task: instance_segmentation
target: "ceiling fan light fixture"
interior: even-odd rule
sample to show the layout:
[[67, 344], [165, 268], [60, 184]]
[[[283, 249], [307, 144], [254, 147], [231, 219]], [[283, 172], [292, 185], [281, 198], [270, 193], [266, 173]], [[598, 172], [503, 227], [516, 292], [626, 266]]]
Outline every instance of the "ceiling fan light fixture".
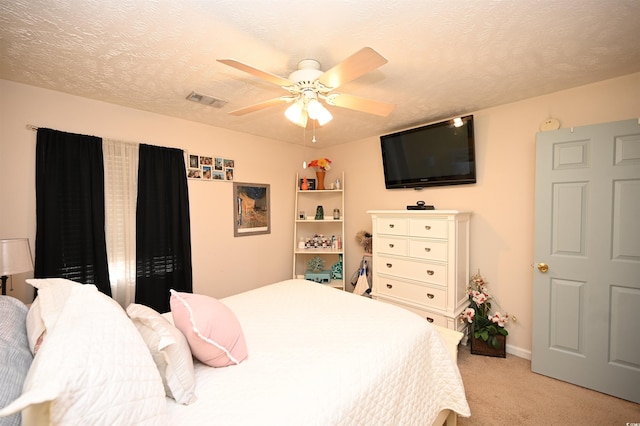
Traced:
[[292, 104], [287, 108], [285, 112], [285, 116], [292, 122], [297, 125], [301, 127], [306, 127], [307, 121], [307, 114], [304, 108], [304, 104], [299, 100]]
[[323, 108], [323, 107], [317, 99], [311, 99], [307, 104], [307, 110], [308, 114], [311, 119], [317, 119]]
[[307, 104], [307, 109], [309, 117], [318, 121], [319, 125], [321, 126], [332, 120], [332, 114], [316, 99], [311, 99]]
[[318, 113], [318, 115], [316, 119], [318, 122], [321, 127], [330, 121], [331, 121], [333, 117], [331, 113], [324, 106], [320, 105], [320, 109]]

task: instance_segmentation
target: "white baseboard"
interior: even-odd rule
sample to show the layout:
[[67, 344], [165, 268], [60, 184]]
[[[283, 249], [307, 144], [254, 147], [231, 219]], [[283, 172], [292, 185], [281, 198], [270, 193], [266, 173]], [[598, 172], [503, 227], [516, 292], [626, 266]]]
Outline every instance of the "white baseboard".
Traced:
[[530, 360], [532, 355], [530, 350], [526, 350], [512, 345], [507, 344], [506, 347], [506, 352], [509, 354]]

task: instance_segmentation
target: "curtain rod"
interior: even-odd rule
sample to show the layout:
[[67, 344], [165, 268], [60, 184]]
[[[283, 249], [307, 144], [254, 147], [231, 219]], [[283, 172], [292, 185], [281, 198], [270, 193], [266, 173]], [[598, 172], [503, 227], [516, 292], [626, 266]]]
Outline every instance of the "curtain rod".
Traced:
[[[102, 138], [101, 136], [101, 139], [111, 140], [120, 142], [124, 144], [138, 146], [142, 144], [137, 142], [123, 141], [110, 138]], [[167, 147], [156, 145], [154, 145], [146, 143], [145, 145], [154, 146], [158, 147], [163, 148], [177, 149], [182, 151], [186, 156], [186, 151], [180, 148], [171, 147]], [[31, 124], [26, 124], [26, 127], [28, 130], [35, 131], [39, 130], [39, 127]]]
[[[31, 124], [26, 124], [26, 127], [28, 130], [37, 131], [40, 129], [39, 127]], [[118, 142], [129, 145], [134, 145], [138, 146], [141, 144], [139, 143], [126, 141], [122, 141], [118, 140]], [[104, 138], [100, 137], [100, 139], [105, 140], [103, 139], [110, 140], [114, 140], [116, 139]]]

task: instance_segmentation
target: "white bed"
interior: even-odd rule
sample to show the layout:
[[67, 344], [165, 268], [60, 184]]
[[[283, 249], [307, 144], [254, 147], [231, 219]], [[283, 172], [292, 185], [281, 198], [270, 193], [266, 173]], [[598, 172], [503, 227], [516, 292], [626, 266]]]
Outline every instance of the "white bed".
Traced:
[[289, 280], [223, 299], [240, 320], [249, 351], [249, 358], [239, 365], [216, 369], [196, 363], [196, 391], [199, 401], [189, 406], [169, 403], [169, 416], [183, 424], [197, 424], [199, 419], [209, 418], [212, 424], [263, 425], [286, 425], [373, 424], [386, 425], [431, 424], [442, 409], [451, 409], [468, 416], [468, 408], [457, 367], [434, 328], [416, 315], [396, 307], [302, 280]]
[[[470, 414], [461, 379], [455, 361], [436, 329], [417, 315], [397, 307], [347, 293], [304, 280], [288, 280], [220, 300], [237, 316], [246, 340], [248, 358], [239, 364], [221, 368], [213, 368], [194, 361], [196, 402], [184, 406], [166, 397], [167, 424], [178, 425], [217, 424], [230, 425], [427, 425], [455, 422], [455, 413], [466, 417]], [[49, 343], [46, 337], [37, 358]], [[157, 418], [148, 424], [159, 423]]]

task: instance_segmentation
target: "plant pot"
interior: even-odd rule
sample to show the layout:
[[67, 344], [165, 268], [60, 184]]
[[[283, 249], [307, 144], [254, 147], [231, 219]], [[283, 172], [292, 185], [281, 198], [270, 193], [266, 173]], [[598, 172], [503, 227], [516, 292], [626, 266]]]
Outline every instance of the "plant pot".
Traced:
[[498, 335], [496, 336], [499, 342], [499, 347], [495, 348], [491, 347], [488, 343], [480, 339], [476, 339], [473, 335], [473, 333], [470, 328], [469, 333], [469, 337], [471, 352], [472, 354], [506, 358], [506, 336]]

